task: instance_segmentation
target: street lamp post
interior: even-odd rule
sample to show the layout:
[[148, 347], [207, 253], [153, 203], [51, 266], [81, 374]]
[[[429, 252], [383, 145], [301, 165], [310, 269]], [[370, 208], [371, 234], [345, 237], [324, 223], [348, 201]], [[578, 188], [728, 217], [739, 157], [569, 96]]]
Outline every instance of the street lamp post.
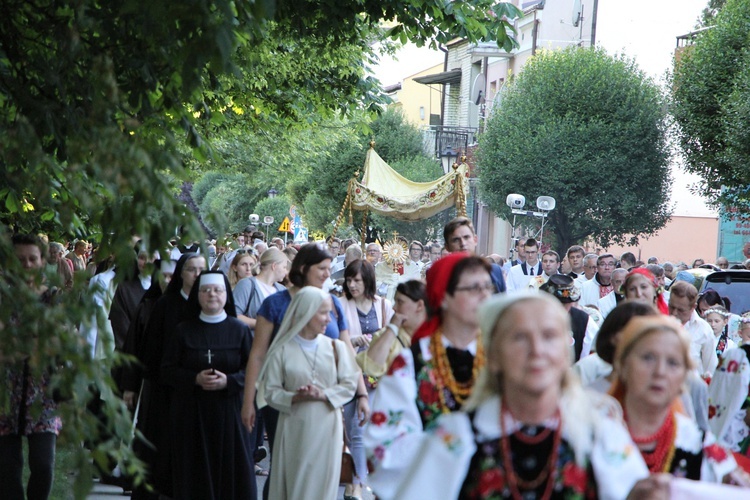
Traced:
[[440, 154], [441, 162], [444, 174], [448, 174], [449, 173], [454, 162], [454, 159], [458, 157], [458, 152], [454, 150], [452, 146], [448, 145]]

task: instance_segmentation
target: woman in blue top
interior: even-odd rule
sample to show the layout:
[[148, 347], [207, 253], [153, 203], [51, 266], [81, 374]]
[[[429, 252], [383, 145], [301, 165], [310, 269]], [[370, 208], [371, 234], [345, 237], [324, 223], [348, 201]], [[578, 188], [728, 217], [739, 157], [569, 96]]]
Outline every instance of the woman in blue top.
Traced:
[[[313, 286], [322, 289], [330, 274], [332, 257], [323, 247], [316, 244], [308, 244], [301, 247], [293, 261], [289, 276], [292, 285], [289, 289], [269, 296], [263, 303], [257, 314], [253, 344], [246, 370], [245, 392], [242, 410], [242, 421], [250, 431], [255, 426], [255, 408], [254, 404], [257, 378], [269, 348], [276, 335], [294, 294], [304, 286]], [[333, 296], [332, 320], [324, 332], [326, 336], [343, 341], [355, 356], [351, 342], [345, 317], [340, 301]], [[358, 414], [362, 425], [369, 417], [369, 406], [364, 381], [361, 376], [356, 394]], [[263, 418], [271, 447], [273, 450], [278, 412], [272, 408], [266, 406], [263, 410]]]

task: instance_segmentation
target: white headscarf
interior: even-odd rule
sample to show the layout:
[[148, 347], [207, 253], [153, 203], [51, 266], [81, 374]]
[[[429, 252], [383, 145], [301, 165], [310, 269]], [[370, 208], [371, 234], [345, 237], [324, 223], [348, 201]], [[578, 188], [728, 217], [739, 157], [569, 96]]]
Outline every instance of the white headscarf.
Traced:
[[[603, 413], [617, 420], [621, 419], [621, 413], [617, 404], [611, 397], [583, 391], [577, 378], [571, 369], [565, 375], [559, 404], [563, 425], [563, 434], [574, 449], [576, 460], [583, 465], [593, 446], [593, 436], [591, 431], [597, 424], [597, 417]], [[554, 308], [565, 314], [563, 318], [568, 317], [558, 300], [548, 293], [530, 290], [511, 294], [500, 294], [487, 299], [480, 307], [478, 313], [485, 351], [490, 355], [490, 346], [494, 331], [502, 315], [510, 308], [523, 301], [532, 300], [540, 302], [539, 308]], [[498, 382], [495, 375], [491, 373], [486, 364], [481, 370], [469, 400], [464, 405], [463, 410], [470, 411], [479, 408], [484, 402], [498, 396]], [[569, 320], [565, 319], [568, 329], [570, 325]]]
[[330, 300], [330, 294], [317, 287], [307, 286], [299, 290], [295, 295], [284, 316], [283, 320], [275, 338], [270, 346], [256, 383], [256, 402], [259, 409], [266, 406], [264, 387], [270, 359], [278, 351], [287, 343], [296, 337], [310, 321], [325, 300]]

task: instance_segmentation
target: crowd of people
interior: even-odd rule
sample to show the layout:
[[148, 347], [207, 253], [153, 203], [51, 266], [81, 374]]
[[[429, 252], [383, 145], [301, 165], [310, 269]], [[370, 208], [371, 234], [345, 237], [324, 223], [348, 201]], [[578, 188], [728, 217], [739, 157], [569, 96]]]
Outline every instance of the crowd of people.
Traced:
[[[459, 217], [446, 224], [441, 243], [398, 240], [405, 250], [403, 259], [385, 259], [382, 244], [335, 239], [295, 247], [249, 227], [232, 240], [174, 247], [155, 253], [134, 245], [133, 266], [122, 278], [110, 259], [96, 258], [88, 242], [49, 243], [36, 236], [15, 235], [12, 245], [40, 301], [47, 304], [71, 288], [78, 274], [89, 281], [98, 313], [79, 328], [94, 361], [119, 350], [139, 360], [112, 373], [145, 441], [135, 440], [134, 451], [147, 467], [147, 483], [131, 484], [119, 466], [102, 472], [102, 480], [118, 483], [139, 499], [334, 499], [343, 484], [345, 500], [362, 499], [370, 488], [378, 498], [680, 498], [684, 495], [745, 499], [750, 492], [750, 312], [732, 310], [732, 300], [709, 288], [700, 293], [686, 263], [638, 262], [633, 254], [589, 253], [579, 245], [558, 253], [532, 238], [517, 241], [512, 258], [477, 255], [477, 236], [469, 219]], [[31, 361], [2, 356], [10, 402], [0, 410], [0, 491], [9, 498], [47, 498], [53, 479], [55, 438], [64, 424], [56, 414], [56, 402], [48, 392], [49, 372], [28, 369]], [[23, 436], [28, 440], [30, 477], [26, 493], [21, 482]], [[713, 264], [697, 258], [691, 265], [715, 270], [731, 268], [722, 256]], [[258, 491], [255, 475], [269, 475], [263, 491]], [[270, 452], [270, 471], [257, 465]]]

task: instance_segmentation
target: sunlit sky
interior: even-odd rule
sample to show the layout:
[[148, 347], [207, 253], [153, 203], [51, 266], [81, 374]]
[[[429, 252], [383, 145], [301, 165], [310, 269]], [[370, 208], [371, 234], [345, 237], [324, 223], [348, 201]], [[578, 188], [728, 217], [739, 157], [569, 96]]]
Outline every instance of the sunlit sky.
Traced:
[[[597, 26], [597, 43], [611, 53], [623, 53], [634, 58], [639, 66], [659, 83], [663, 83], [665, 74], [670, 70], [677, 36], [692, 31], [708, 0], [599, 0]], [[445, 56], [442, 52], [408, 46], [397, 53], [397, 60], [385, 59], [372, 71], [384, 85], [394, 84], [411, 75], [442, 62]], [[696, 182], [696, 178], [687, 174], [677, 166], [673, 169], [674, 182], [672, 190], [672, 200], [675, 204], [675, 215], [707, 216], [714, 214], [701, 200], [690, 192], [689, 185]], [[594, 0], [583, 0], [585, 12], [590, 12]], [[547, 0], [551, 2], [562, 0]]]

